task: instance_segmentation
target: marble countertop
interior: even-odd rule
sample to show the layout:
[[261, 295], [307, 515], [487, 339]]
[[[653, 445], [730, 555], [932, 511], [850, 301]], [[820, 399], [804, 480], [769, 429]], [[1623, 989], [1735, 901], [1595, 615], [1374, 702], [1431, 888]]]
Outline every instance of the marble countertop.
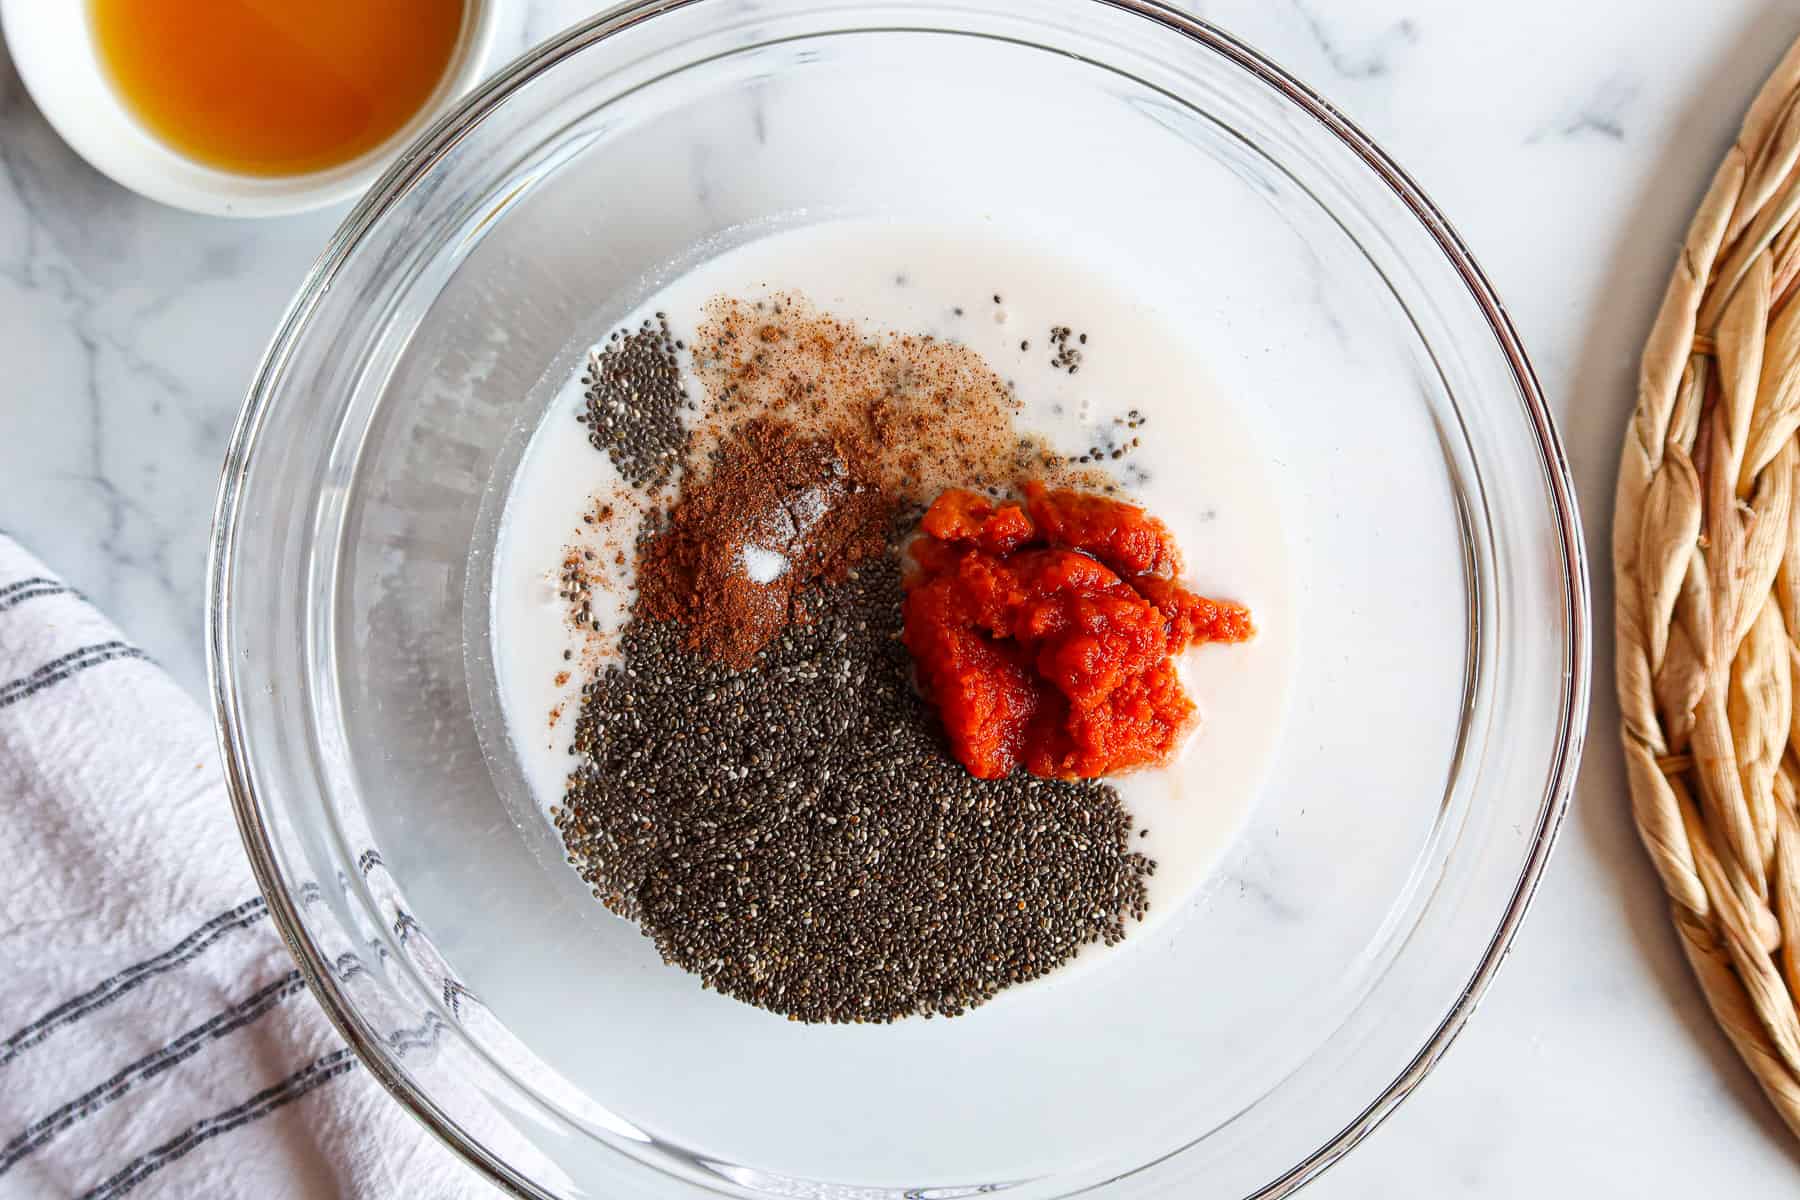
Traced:
[[[1728, 0], [1652, 6], [1630, 0], [1516, 0], [1500, 7], [1455, 0], [1207, 0], [1192, 7], [1266, 51], [1335, 102], [1408, 168], [1454, 222], [1510, 306], [1562, 426], [1592, 544], [1596, 614], [1612, 608], [1606, 546], [1619, 433], [1631, 403], [1636, 359], [1687, 221], [1754, 90], [1800, 28], [1794, 0]], [[0, 524], [83, 589], [197, 696], [203, 688], [202, 601], [206, 537], [222, 453], [248, 377], [288, 296], [343, 212], [255, 223], [217, 221], [158, 208], [101, 178], [58, 142], [0, 54], [0, 514]], [[1633, 835], [1616, 747], [1610, 639], [1600, 638], [1587, 765], [1554, 862], [1498, 981], [1447, 1058], [1394, 1117], [1306, 1194], [1324, 1200], [1409, 1196], [1800, 1195], [1800, 1157], [1711, 1020], [1667, 926], [1657, 885]], [[520, 48], [582, 15], [584, 4], [537, 0], [525, 12]]]

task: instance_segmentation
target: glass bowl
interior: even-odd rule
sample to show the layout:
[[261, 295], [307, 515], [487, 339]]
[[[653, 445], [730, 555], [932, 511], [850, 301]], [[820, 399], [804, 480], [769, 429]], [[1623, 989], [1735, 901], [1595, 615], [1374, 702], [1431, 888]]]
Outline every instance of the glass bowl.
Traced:
[[[1331, 1163], [1392, 1110], [1440, 1056], [1490, 981], [1541, 874], [1574, 779], [1589, 689], [1587, 585], [1568, 468], [1518, 339], [1490, 287], [1446, 222], [1392, 161], [1311, 91], [1221, 31], [1153, 3], [1082, 0], [660, 0], [617, 8], [547, 43], [494, 78], [418, 141], [351, 214], [303, 285], [255, 379], [228, 458], [212, 552], [208, 637], [221, 738], [242, 833], [270, 906], [320, 1000], [362, 1059], [405, 1107], [497, 1181], [524, 1196], [925, 1198], [1286, 1194]], [[499, 508], [530, 432], [588, 347], [680, 265], [775, 229], [846, 215], [1028, 223], [1162, 284], [1279, 478], [1295, 586], [1298, 667], [1259, 802], [1208, 884], [1176, 918], [1068, 987], [1023, 990], [960, 1018], [871, 1027], [798, 1026], [704, 991], [591, 901], [524, 788], [497, 718], [487, 604]]]

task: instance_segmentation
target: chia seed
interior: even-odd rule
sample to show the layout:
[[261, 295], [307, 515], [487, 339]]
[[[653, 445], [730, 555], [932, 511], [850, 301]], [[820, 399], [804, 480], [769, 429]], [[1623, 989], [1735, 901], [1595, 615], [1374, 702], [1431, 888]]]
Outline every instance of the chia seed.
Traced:
[[683, 649], [678, 625], [634, 618], [623, 633], [622, 660], [585, 686], [564, 804], [553, 815], [571, 861], [607, 908], [637, 921], [666, 961], [699, 975], [703, 986], [805, 1022], [886, 1022], [912, 1014], [954, 1016], [986, 1001], [1002, 988], [1046, 973], [1092, 943], [1116, 943], [1147, 908], [1145, 882], [1155, 865], [1128, 847], [1135, 825], [1114, 788], [1098, 781], [978, 780], [946, 755], [932, 713], [910, 686], [910, 659], [899, 637], [902, 592], [897, 557], [890, 553], [799, 599], [806, 611], [763, 651], [756, 665], [740, 672]]
[[[1085, 353], [1079, 346], [1070, 344], [1070, 339], [1075, 336], [1074, 331], [1067, 325], [1053, 325], [1050, 330], [1049, 340], [1057, 352], [1050, 361], [1051, 368], [1059, 370], [1066, 370], [1068, 374], [1074, 375], [1083, 359]], [[1085, 344], [1087, 340], [1087, 334], [1079, 334], [1078, 343]]]
[[689, 399], [683, 387], [677, 348], [664, 313], [658, 313], [634, 332], [615, 331], [604, 346], [590, 354], [585, 409], [580, 418], [595, 449], [607, 453], [622, 477], [633, 487], [651, 491], [661, 486], [684, 456], [689, 436], [680, 416]]

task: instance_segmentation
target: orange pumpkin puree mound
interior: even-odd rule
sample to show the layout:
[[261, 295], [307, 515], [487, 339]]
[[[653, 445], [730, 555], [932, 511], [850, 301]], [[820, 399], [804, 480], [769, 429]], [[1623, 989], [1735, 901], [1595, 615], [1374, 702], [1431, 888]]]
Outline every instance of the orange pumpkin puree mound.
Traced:
[[1019, 767], [1042, 777], [1092, 778], [1165, 762], [1196, 712], [1177, 676], [1173, 656], [1193, 644], [1246, 641], [1255, 631], [1245, 607], [1196, 595], [1174, 581], [1182, 560], [1164, 524], [1135, 506], [1101, 495], [1026, 484], [1024, 503], [996, 503], [974, 492], [954, 489], [941, 494], [923, 517], [910, 553], [918, 569], [909, 577], [904, 605], [904, 641], [913, 658], [921, 688], [940, 715], [955, 758], [978, 778], [1003, 778]]

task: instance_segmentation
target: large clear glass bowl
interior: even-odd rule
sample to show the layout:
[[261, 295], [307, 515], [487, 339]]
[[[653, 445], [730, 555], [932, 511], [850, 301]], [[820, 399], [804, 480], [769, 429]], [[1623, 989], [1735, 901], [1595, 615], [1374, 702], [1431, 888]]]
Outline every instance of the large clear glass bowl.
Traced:
[[[393, 1095], [470, 1160], [521, 1195], [653, 1198], [698, 1195], [876, 1197], [1281, 1196], [1323, 1169], [1389, 1113], [1442, 1053], [1488, 984], [1541, 873], [1573, 781], [1589, 687], [1587, 590], [1571, 482], [1542, 397], [1500, 303], [1446, 222], [1390, 159], [1309, 90], [1221, 31], [1152, 3], [1084, 0], [661, 0], [618, 8], [544, 45], [496, 77], [414, 145], [350, 216], [302, 287], [256, 378], [229, 454], [215, 536], [209, 614], [218, 721], [240, 823], [267, 898], [321, 1003]], [[678, 264], [765, 232], [837, 215], [1028, 219], [1189, 298], [1178, 314], [1254, 428], [1280, 483], [1296, 580], [1299, 668], [1264, 793], [1211, 883], [1172, 924], [1066, 987], [1034, 990], [959, 1018], [872, 1028], [796, 1026], [704, 991], [588, 898], [522, 786], [496, 714], [486, 620], [497, 512], [528, 435], [586, 347]]]

